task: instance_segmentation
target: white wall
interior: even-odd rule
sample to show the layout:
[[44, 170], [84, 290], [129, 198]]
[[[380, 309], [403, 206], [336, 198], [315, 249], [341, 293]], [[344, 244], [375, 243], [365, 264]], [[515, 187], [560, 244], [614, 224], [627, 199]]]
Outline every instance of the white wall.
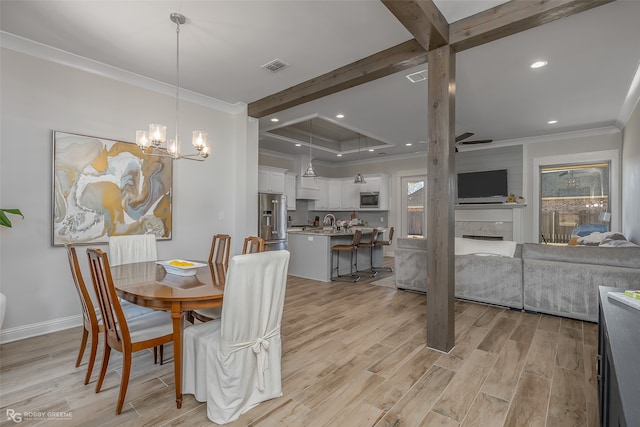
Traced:
[[638, 103], [630, 117], [623, 131], [622, 182], [622, 232], [629, 240], [640, 245], [640, 103]]
[[[94, 73], [4, 48], [1, 52], [0, 206], [4, 208], [20, 208], [25, 215], [24, 220], [12, 216], [14, 228], [0, 227], [0, 290], [7, 296], [8, 306], [0, 341], [8, 341], [80, 324], [80, 306], [71, 278], [64, 247], [51, 247], [52, 129], [133, 142], [136, 129], [143, 128], [151, 122], [166, 123], [171, 134], [175, 120], [175, 98], [104, 77], [104, 73]], [[179, 257], [190, 259], [205, 259], [208, 254], [211, 236], [217, 232], [229, 233], [235, 237], [249, 234], [257, 221], [255, 211], [257, 188], [257, 125], [249, 123], [245, 108], [223, 110], [182, 100], [180, 107], [182, 139], [187, 140], [192, 129], [209, 131], [212, 155], [204, 162], [174, 161], [173, 188], [173, 239], [158, 242], [159, 258]], [[232, 250], [237, 254], [241, 249], [241, 238], [235, 238]]]

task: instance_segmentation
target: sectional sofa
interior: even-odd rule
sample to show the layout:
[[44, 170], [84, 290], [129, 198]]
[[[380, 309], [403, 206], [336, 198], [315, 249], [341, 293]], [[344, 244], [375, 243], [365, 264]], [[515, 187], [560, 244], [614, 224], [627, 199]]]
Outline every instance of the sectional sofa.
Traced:
[[[513, 257], [468, 255], [456, 255], [455, 266], [455, 297], [459, 298], [518, 309], [555, 315], [594, 322], [598, 320], [598, 286], [611, 286], [623, 289], [640, 289], [640, 247], [609, 247], [555, 246], [540, 244], [526, 243], [516, 245]], [[395, 253], [396, 286], [400, 289], [426, 292], [426, 239], [399, 239]]]

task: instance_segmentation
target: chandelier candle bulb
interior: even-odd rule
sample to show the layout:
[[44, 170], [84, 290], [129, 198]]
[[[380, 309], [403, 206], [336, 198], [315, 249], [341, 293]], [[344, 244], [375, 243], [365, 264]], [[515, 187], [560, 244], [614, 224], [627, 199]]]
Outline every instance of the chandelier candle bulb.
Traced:
[[199, 151], [203, 150], [203, 149], [206, 145], [208, 133], [207, 132], [201, 131], [193, 131], [193, 135], [192, 142], [193, 146]]
[[154, 145], [158, 146], [165, 142], [166, 138], [166, 126], [159, 124], [149, 124], [149, 135]]
[[149, 135], [147, 131], [138, 130], [137, 132], [136, 130], [136, 144], [143, 150], [148, 147], [149, 147], [150, 143]]

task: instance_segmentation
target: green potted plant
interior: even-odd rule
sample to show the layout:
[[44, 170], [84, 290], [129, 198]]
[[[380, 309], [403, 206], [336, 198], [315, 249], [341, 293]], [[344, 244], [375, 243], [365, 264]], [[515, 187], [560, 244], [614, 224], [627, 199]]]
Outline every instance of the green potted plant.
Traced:
[[11, 222], [5, 213], [11, 213], [9, 214], [19, 215], [23, 218], [25, 217], [24, 216], [19, 209], [6, 209], [0, 208], [0, 225], [6, 227], [12, 227], [12, 223]]

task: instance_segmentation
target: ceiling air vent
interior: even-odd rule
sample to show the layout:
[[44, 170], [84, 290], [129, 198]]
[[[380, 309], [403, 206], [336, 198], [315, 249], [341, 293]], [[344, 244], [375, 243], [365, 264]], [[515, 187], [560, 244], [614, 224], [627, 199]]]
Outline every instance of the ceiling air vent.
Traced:
[[410, 74], [406, 76], [412, 83], [423, 81], [427, 79], [426, 74], [427, 70], [424, 70]]
[[262, 68], [266, 69], [274, 73], [279, 71], [289, 66], [287, 63], [279, 59], [274, 59], [268, 63], [261, 66], [261, 68]]

